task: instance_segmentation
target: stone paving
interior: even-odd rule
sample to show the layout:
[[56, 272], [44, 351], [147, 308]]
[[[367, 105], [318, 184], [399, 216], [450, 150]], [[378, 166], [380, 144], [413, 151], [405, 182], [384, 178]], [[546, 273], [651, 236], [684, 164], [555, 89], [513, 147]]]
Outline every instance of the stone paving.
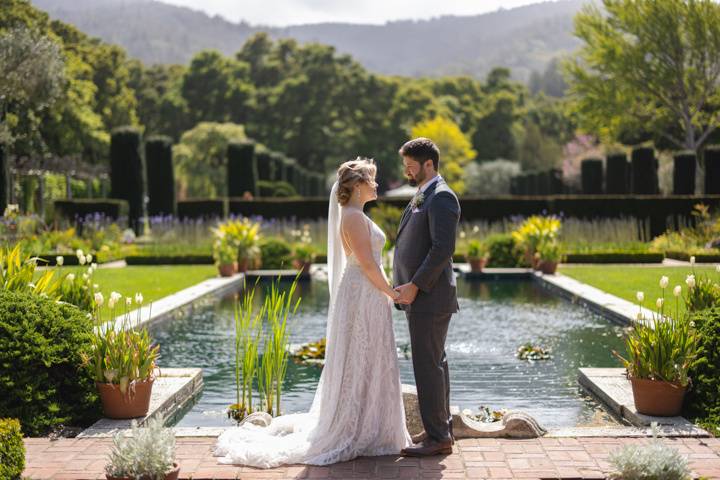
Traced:
[[[362, 458], [353, 461], [326, 467], [304, 466], [289, 466], [267, 470], [219, 464], [211, 452], [216, 438], [204, 437], [179, 437], [177, 441], [177, 460], [181, 468], [180, 478], [198, 480], [223, 479], [290, 479], [301, 478], [354, 479], [403, 478], [432, 479], [436, 478], [467, 479], [603, 479], [608, 471], [608, 453], [623, 444], [645, 443], [648, 439], [628, 438], [544, 438], [528, 440], [470, 439], [459, 440], [452, 455], [418, 459], [393, 456]], [[104, 479], [104, 467], [112, 439], [62, 439], [54, 441], [44, 438], [25, 438], [27, 466], [23, 477], [35, 479], [69, 480]], [[720, 480], [720, 438], [665, 438], [665, 442], [674, 447], [689, 458], [695, 476]]]

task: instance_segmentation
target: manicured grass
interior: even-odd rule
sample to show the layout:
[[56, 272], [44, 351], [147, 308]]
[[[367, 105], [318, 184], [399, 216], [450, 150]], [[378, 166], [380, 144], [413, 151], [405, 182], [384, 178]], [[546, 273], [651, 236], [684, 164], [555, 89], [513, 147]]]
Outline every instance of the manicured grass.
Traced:
[[[130, 266], [122, 268], [100, 268], [95, 271], [93, 281], [98, 284], [106, 300], [113, 290], [125, 296], [134, 297], [135, 293], [139, 292], [143, 294], [145, 304], [154, 301], [217, 275], [217, 267], [210, 265], [182, 265], [178, 266]], [[83, 267], [62, 267], [63, 274], [71, 272], [80, 275], [88, 270]]]
[[[694, 269], [689, 266], [682, 266], [650, 265], [646, 266], [626, 265], [600, 265], [588, 266], [562, 265], [558, 271], [563, 274], [629, 301], [636, 303], [636, 291], [644, 291], [645, 299], [644, 306], [651, 309], [655, 308], [655, 300], [663, 295], [659, 283], [660, 278], [664, 275], [669, 278], [669, 287], [665, 290], [665, 304], [674, 311], [675, 307], [675, 300], [672, 293], [674, 286], [681, 285], [684, 293], [688, 289], [685, 282], [686, 276], [695, 272], [696, 277], [707, 275], [720, 281], [720, 276], [715, 270], [715, 265], [703, 266], [696, 265]], [[684, 313], [684, 304], [680, 301], [680, 311]]]

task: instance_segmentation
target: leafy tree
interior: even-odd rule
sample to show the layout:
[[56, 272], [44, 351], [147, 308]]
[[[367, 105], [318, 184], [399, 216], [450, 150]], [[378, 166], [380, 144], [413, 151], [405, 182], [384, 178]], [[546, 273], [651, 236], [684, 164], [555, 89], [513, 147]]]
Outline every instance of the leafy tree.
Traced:
[[517, 158], [517, 147], [514, 133], [516, 121], [519, 116], [517, 109], [518, 98], [508, 90], [494, 94], [491, 100], [492, 106], [487, 114], [478, 121], [472, 137], [472, 144], [477, 150], [479, 159], [495, 159], [500, 158], [513, 159]]
[[453, 121], [438, 116], [430, 120], [420, 122], [412, 128], [411, 137], [426, 137], [432, 139], [440, 149], [441, 157], [440, 169], [444, 179], [448, 182], [449, 186], [459, 194], [463, 194], [466, 189], [464, 178], [464, 168], [475, 158], [476, 154], [469, 139]]
[[227, 196], [226, 162], [227, 145], [232, 141], [243, 141], [247, 139], [243, 126], [230, 123], [201, 122], [193, 129], [183, 133], [179, 143], [173, 147], [173, 155], [177, 169], [176, 175], [178, 183], [179, 198], [186, 198]]
[[645, 140], [635, 132], [647, 132], [649, 136], [662, 137], [676, 148], [697, 151], [708, 137], [720, 124], [720, 5], [710, 0], [603, 0], [603, 9], [588, 4], [575, 18], [575, 34], [584, 43], [578, 55], [566, 64], [570, 79], [570, 89], [581, 126], [602, 137], [628, 141]]
[[523, 170], [546, 170], [558, 166], [562, 158], [562, 147], [553, 139], [543, 134], [539, 126], [531, 121], [527, 121], [524, 130], [524, 138], [520, 145], [518, 155], [518, 159]]
[[465, 168], [466, 188], [466, 194], [475, 195], [501, 195], [510, 193], [510, 183], [512, 178], [520, 174], [521, 168], [519, 163], [502, 159], [498, 159], [481, 163], [473, 162]]

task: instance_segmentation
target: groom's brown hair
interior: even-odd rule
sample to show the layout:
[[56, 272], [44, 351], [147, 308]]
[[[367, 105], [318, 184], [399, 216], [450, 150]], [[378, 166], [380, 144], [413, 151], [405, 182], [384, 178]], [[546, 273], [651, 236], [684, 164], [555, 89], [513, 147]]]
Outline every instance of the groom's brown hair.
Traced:
[[420, 137], [407, 142], [399, 149], [399, 154], [404, 157], [409, 157], [420, 163], [422, 165], [428, 160], [432, 160], [436, 172], [439, 168], [439, 159], [440, 153], [439, 149], [432, 140], [424, 137]]

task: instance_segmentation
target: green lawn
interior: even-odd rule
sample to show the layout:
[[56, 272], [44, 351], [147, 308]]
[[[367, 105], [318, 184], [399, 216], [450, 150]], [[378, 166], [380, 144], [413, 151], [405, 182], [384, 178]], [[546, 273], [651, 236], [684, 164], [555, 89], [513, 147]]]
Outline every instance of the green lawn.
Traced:
[[[217, 275], [217, 267], [210, 265], [182, 265], [178, 266], [130, 266], [122, 268], [100, 268], [95, 271], [93, 281], [98, 284], [106, 300], [113, 290], [125, 296], [133, 296], [138, 292], [142, 293], [145, 303], [154, 301]], [[83, 267], [62, 267], [63, 274], [71, 272], [78, 274], [84, 273], [87, 269]]]
[[[662, 291], [659, 285], [660, 278], [664, 275], [669, 278], [669, 286], [665, 293], [666, 305], [675, 308], [675, 303], [672, 291], [675, 285], [681, 285], [684, 293], [687, 289], [685, 282], [686, 276], [695, 272], [696, 277], [707, 275], [720, 279], [714, 265], [704, 266], [695, 265], [694, 269], [688, 266], [671, 266], [659, 265], [655, 266], [617, 265], [604, 266], [600, 265], [586, 266], [562, 265], [558, 272], [632, 302], [636, 304], [636, 291], [644, 291], [645, 299], [644, 306], [648, 308], [654, 308], [656, 299], [662, 296]], [[684, 306], [681, 301], [680, 310], [684, 312]]]

